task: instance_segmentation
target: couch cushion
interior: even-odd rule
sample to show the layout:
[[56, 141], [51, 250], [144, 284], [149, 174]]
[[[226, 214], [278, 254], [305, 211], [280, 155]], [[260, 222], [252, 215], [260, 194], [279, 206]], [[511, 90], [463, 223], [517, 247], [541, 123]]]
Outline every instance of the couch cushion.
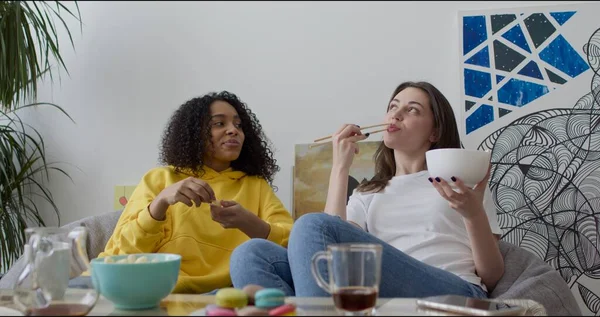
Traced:
[[504, 258], [505, 270], [504, 275], [490, 294], [490, 297], [501, 299], [528, 299], [533, 300], [543, 305], [549, 315], [581, 315], [580, 309], [570, 289], [558, 272], [531, 252], [504, 241], [500, 241], [500, 250]]
[[88, 232], [88, 238], [86, 242], [86, 250], [89, 259], [94, 259], [103, 251], [115, 228], [122, 211], [115, 211], [100, 215], [88, 217], [71, 223], [64, 226], [67, 229], [71, 229], [78, 226], [82, 226], [86, 228]]

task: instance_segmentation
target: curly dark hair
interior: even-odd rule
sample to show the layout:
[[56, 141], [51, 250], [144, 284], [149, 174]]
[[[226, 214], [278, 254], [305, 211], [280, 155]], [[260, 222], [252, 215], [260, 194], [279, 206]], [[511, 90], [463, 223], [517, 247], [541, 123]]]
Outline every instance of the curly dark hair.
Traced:
[[274, 176], [279, 170], [269, 139], [265, 135], [255, 114], [234, 94], [227, 91], [209, 93], [201, 97], [194, 98], [186, 102], [177, 109], [171, 117], [163, 133], [159, 157], [160, 163], [174, 166], [176, 171], [180, 172], [184, 169], [192, 170], [197, 176], [202, 171], [204, 155], [211, 138], [210, 119], [210, 106], [216, 101], [225, 101], [234, 107], [240, 117], [245, 138], [240, 155], [235, 161], [231, 162], [231, 167], [235, 170], [244, 172], [250, 176], [259, 176], [263, 178], [272, 186]]

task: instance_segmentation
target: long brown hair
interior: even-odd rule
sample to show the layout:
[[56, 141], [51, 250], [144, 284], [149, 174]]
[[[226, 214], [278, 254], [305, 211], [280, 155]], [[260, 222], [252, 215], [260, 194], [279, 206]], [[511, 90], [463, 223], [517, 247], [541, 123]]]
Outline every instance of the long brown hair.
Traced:
[[[398, 93], [409, 87], [420, 89], [428, 95], [434, 119], [434, 128], [437, 132], [437, 142], [433, 143], [430, 149], [443, 148], [461, 148], [460, 138], [453, 110], [449, 102], [446, 98], [438, 89], [428, 82], [409, 82], [401, 83], [394, 91], [387, 106], [389, 109], [389, 104]], [[366, 181], [360, 184], [356, 189], [360, 192], [379, 192], [385, 188], [388, 182], [396, 174], [396, 167], [393, 149], [387, 147], [382, 140], [374, 155], [375, 167], [375, 175], [370, 181]]]

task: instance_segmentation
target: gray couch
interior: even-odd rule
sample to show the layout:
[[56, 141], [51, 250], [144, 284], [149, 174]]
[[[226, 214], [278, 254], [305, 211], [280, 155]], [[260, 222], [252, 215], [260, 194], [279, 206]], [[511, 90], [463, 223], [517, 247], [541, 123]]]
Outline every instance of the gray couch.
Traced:
[[[567, 285], [557, 271], [545, 263], [532, 253], [514, 245], [501, 241], [500, 249], [505, 261], [505, 272], [502, 278], [490, 294], [490, 298], [501, 299], [526, 299], [535, 301], [543, 305], [549, 315], [582, 315], [576, 301]], [[89, 217], [63, 226], [68, 229], [78, 226], [84, 226], [88, 229], [89, 235], [86, 245], [87, 252], [90, 259], [96, 258], [99, 253], [103, 250], [115, 227], [121, 212], [113, 212], [95, 216]], [[0, 281], [0, 288], [12, 288], [19, 272], [23, 266], [23, 259], [19, 259]]]

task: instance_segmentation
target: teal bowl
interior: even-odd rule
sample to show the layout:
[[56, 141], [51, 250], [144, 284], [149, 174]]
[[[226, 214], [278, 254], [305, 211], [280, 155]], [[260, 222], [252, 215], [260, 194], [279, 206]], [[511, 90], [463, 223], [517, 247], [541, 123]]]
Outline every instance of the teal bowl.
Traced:
[[146, 257], [147, 263], [117, 263], [117, 261], [127, 259], [129, 255], [107, 256], [115, 262], [106, 263], [104, 258], [96, 258], [91, 261], [91, 275], [94, 286], [99, 293], [114, 304], [115, 308], [125, 310], [135, 310], [150, 309], [158, 306], [161, 300], [168, 296], [173, 290], [177, 282], [181, 261], [181, 256], [176, 254], [156, 253], [133, 254], [137, 258]]

